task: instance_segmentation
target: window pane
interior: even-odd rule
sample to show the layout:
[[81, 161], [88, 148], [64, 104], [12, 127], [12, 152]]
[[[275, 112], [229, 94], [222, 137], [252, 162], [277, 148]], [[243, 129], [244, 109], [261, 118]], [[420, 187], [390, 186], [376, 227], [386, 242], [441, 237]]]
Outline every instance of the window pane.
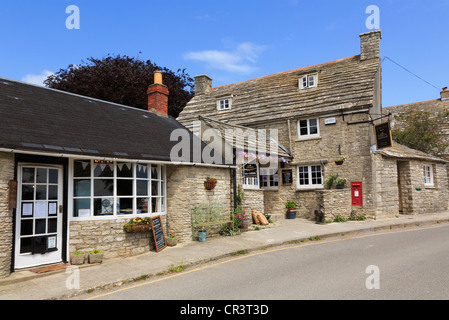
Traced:
[[154, 198], [151, 198], [152, 211], [153, 213], [158, 212], [160, 212], [160, 208], [159, 205], [160, 199], [158, 198], [152, 197]]
[[23, 236], [29, 235], [33, 235], [33, 219], [27, 220], [22, 219], [21, 222], [21, 226], [20, 235]]
[[117, 180], [117, 195], [122, 196], [132, 196], [133, 194], [133, 180]]
[[91, 205], [90, 199], [75, 199], [74, 202], [74, 210], [73, 215], [74, 217], [87, 216], [91, 216], [91, 209], [90, 205]]
[[34, 183], [34, 168], [23, 168], [22, 173], [22, 182], [25, 183]]
[[21, 238], [20, 242], [20, 252], [21, 254], [26, 253], [28, 253], [32, 251], [33, 243], [33, 238]]
[[90, 196], [91, 194], [91, 180], [74, 180], [74, 195], [75, 197]]
[[154, 196], [159, 195], [159, 182], [157, 181], [152, 181], [151, 184], [151, 194]]
[[138, 180], [136, 181], [137, 185], [137, 195], [140, 196], [148, 196], [148, 181], [144, 180]]
[[54, 219], [48, 219], [48, 233], [56, 233], [57, 231], [57, 218], [52, 218]]
[[36, 181], [36, 183], [47, 183], [47, 169], [43, 168], [37, 168]]
[[159, 175], [158, 172], [159, 174], [158, 166], [156, 165], [151, 165], [151, 179], [159, 179]]
[[94, 182], [94, 195], [97, 196], [113, 196], [113, 181], [115, 180], [109, 179], [95, 179]]
[[148, 204], [150, 200], [149, 198], [137, 198], [137, 214], [142, 213], [142, 214], [147, 213], [149, 213], [148, 208]]
[[49, 183], [55, 184], [58, 183], [58, 170], [52, 169], [50, 169], [49, 172]]
[[74, 161], [74, 177], [90, 177], [91, 175], [91, 162], [89, 161]]
[[146, 165], [142, 165], [138, 164], [136, 167], [136, 177], [139, 178], [148, 178], [148, 166]]
[[119, 200], [118, 198], [117, 213], [118, 214], [132, 214], [133, 212], [133, 199], [131, 198], [120, 198]]
[[32, 185], [22, 185], [22, 200], [34, 200], [34, 186]]
[[47, 200], [47, 186], [45, 185], [37, 185], [36, 188], [36, 200]]
[[96, 216], [113, 215], [113, 212], [114, 198], [96, 198], [98, 199], [94, 199], [94, 215]]
[[94, 176], [97, 177], [113, 177], [113, 164], [96, 163], [94, 171]]
[[130, 163], [117, 163], [117, 177], [133, 177], [132, 166], [132, 164]]
[[45, 219], [36, 219], [35, 222], [35, 234], [45, 234], [46, 232], [46, 226], [47, 220]]

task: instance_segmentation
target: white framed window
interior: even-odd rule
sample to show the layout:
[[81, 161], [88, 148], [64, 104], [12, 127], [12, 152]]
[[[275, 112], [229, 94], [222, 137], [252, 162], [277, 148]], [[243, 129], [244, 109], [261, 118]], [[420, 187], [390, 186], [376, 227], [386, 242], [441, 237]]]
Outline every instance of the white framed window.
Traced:
[[243, 165], [243, 188], [246, 189], [258, 189], [260, 188], [259, 183], [259, 167], [255, 160], [250, 162]]
[[427, 186], [434, 186], [434, 181], [433, 166], [431, 165], [425, 165], [423, 166], [424, 180], [424, 185]]
[[297, 180], [298, 189], [308, 189], [323, 188], [323, 173], [321, 165], [313, 165], [309, 166], [297, 166]]
[[318, 83], [318, 74], [315, 74], [311, 75], [305, 75], [300, 78], [299, 79], [299, 88], [302, 90], [310, 88], [316, 88]]
[[306, 119], [298, 120], [297, 127], [298, 135], [298, 139], [305, 139], [309, 138], [320, 137], [320, 132], [319, 119], [317, 118], [313, 118], [309, 119]]
[[230, 110], [231, 108], [232, 103], [232, 99], [231, 98], [227, 98], [225, 99], [224, 99], [217, 101], [217, 109], [220, 111], [226, 110]]
[[263, 189], [278, 189], [279, 183], [279, 179], [278, 168], [264, 168], [262, 167], [258, 170], [260, 170], [260, 176], [259, 174], [260, 180], [260, 188]]
[[71, 177], [72, 218], [110, 217], [116, 218], [121, 216], [162, 214], [166, 214], [166, 191], [165, 166], [153, 164], [138, 164], [126, 162], [91, 160], [71, 160]]

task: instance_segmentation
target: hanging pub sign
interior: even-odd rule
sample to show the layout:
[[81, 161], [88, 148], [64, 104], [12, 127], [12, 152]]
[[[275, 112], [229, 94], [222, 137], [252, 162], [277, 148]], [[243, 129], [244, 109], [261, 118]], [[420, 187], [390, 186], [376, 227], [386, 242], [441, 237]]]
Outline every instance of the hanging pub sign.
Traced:
[[248, 177], [249, 176], [257, 176], [257, 165], [255, 164], [246, 164], [244, 167], [243, 175]]
[[392, 147], [392, 141], [390, 124], [389, 122], [385, 122], [374, 126], [375, 133], [376, 145], [378, 150], [386, 148]]

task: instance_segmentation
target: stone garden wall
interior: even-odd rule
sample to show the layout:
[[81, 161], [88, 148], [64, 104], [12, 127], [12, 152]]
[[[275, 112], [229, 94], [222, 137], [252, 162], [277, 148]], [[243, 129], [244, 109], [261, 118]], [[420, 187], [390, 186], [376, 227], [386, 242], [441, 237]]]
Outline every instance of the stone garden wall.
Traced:
[[8, 277], [10, 273], [12, 245], [13, 241], [13, 217], [12, 210], [9, 210], [8, 204], [9, 194], [9, 181], [14, 179], [14, 155], [10, 153], [0, 153], [0, 278]]

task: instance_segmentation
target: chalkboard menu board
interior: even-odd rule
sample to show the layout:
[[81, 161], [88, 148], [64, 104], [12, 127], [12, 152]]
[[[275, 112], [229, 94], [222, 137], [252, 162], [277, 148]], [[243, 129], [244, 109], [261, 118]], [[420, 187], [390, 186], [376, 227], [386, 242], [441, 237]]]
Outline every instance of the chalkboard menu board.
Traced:
[[282, 184], [285, 185], [291, 185], [292, 183], [292, 170], [284, 170], [286, 171], [282, 171]]
[[380, 149], [392, 147], [392, 140], [391, 136], [390, 123], [386, 122], [375, 126], [376, 145], [378, 150]]
[[154, 240], [156, 248], [157, 253], [167, 247], [166, 240], [163, 228], [161, 221], [161, 216], [156, 216], [158, 217], [151, 218], [151, 223]]

